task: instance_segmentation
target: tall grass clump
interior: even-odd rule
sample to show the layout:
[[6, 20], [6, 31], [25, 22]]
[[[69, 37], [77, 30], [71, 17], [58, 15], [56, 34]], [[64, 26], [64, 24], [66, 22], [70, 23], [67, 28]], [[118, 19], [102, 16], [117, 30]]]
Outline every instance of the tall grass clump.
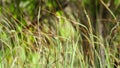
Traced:
[[120, 1], [118, 0], [89, 0], [91, 1], [85, 0], [32, 0], [1, 0], [0, 3], [0, 68], [119, 68], [120, 66], [120, 38], [120, 32], [119, 17]]

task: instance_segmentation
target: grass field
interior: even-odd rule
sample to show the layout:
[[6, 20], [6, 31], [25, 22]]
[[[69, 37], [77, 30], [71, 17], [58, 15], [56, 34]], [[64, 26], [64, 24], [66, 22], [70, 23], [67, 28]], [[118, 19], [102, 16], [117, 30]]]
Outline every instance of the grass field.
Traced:
[[120, 1], [118, 0], [88, 0], [90, 1], [84, 0], [32, 0], [1, 0], [0, 3], [0, 68], [120, 68], [120, 27], [119, 23], [120, 13]]

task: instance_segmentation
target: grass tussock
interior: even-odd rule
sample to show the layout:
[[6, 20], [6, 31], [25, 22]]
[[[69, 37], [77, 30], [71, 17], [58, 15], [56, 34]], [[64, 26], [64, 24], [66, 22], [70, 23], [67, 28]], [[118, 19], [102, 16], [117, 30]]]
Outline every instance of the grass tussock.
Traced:
[[91, 1], [84, 0], [80, 1], [78, 0], [54, 0], [56, 1], [48, 0], [9, 0], [11, 1], [5, 0], [1, 0], [0, 3], [0, 68], [119, 68], [120, 66], [120, 36], [119, 15], [119, 6], [120, 4], [119, 0], [108, 0], [110, 1], [104, 0], [106, 1], [100, 0], [89, 0]]

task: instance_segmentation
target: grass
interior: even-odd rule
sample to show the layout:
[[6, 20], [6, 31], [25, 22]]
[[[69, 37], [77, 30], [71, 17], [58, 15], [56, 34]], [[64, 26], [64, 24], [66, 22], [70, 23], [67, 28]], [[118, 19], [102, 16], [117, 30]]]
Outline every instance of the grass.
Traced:
[[[92, 15], [91, 17], [88, 9], [84, 8], [83, 13], [86, 16], [79, 16], [81, 17], [87, 22], [87, 25], [78, 18], [80, 17], [75, 17], [77, 13], [72, 12], [73, 9], [69, 8], [66, 8], [70, 10], [66, 13], [62, 10], [54, 11], [52, 11], [52, 8], [57, 6], [53, 6], [51, 2], [47, 2], [46, 0], [44, 5], [41, 5], [45, 8], [46, 8], [47, 5], [48, 11], [47, 9], [42, 9], [38, 4], [39, 9], [35, 12], [31, 11], [36, 9], [34, 9], [34, 4], [38, 2], [32, 0], [28, 1], [21, 1], [19, 5], [21, 6], [19, 7], [15, 7], [14, 3], [5, 1], [9, 5], [5, 4], [5, 7], [1, 6], [0, 7], [0, 68], [107, 68], [114, 68], [115, 66], [119, 68], [120, 67], [119, 62], [120, 64], [119, 43], [120, 41], [119, 36], [120, 38], [119, 31], [119, 26], [118, 22], [114, 25], [112, 24], [113, 27], [108, 30], [111, 32], [105, 33], [109, 34], [105, 37], [98, 31], [93, 27]], [[113, 15], [116, 21], [117, 18], [112, 11], [106, 5], [102, 0], [100, 0], [107, 10]], [[77, 4], [76, 2], [73, 4]], [[99, 30], [99, 26], [97, 29]]]

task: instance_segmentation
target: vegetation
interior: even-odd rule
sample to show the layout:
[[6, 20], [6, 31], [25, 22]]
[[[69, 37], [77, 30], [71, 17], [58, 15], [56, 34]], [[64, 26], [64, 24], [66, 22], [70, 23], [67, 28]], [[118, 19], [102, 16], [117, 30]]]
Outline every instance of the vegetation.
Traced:
[[120, 13], [120, 0], [0, 0], [0, 68], [119, 68], [120, 66], [120, 27], [119, 23]]

